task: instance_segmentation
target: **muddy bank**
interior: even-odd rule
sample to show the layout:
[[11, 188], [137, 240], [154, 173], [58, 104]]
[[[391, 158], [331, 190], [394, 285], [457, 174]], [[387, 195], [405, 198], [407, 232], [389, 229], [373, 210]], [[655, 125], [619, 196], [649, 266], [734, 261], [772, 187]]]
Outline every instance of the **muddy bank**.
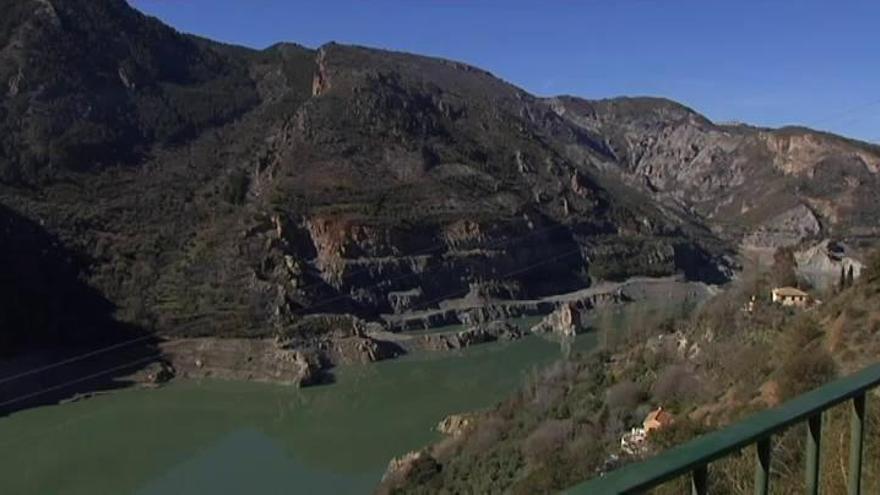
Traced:
[[[315, 357], [299, 351], [281, 348], [273, 339], [228, 339], [199, 338], [170, 340], [159, 343], [163, 361], [173, 369], [174, 377], [191, 378], [213, 378], [294, 384], [303, 385], [314, 381], [321, 364]], [[153, 382], [162, 381], [151, 369], [134, 377], [140, 382]]]

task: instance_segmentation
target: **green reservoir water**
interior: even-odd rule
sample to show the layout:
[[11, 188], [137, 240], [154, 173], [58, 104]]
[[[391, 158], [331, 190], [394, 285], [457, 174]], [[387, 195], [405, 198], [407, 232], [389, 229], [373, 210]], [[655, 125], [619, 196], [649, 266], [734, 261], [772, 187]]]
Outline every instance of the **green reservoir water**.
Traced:
[[[490, 406], [519, 387], [526, 373], [561, 356], [561, 345], [536, 337], [529, 337], [519, 341], [478, 346], [455, 353], [413, 355], [397, 360], [336, 370], [336, 384], [302, 389], [266, 384], [214, 381], [179, 381], [156, 390], [130, 389], [74, 403], [28, 410], [0, 419], [0, 494], [156, 494], [368, 494], [380, 478], [389, 460], [438, 438], [432, 428], [446, 415]], [[579, 336], [574, 349], [590, 349], [596, 341], [593, 334]]]

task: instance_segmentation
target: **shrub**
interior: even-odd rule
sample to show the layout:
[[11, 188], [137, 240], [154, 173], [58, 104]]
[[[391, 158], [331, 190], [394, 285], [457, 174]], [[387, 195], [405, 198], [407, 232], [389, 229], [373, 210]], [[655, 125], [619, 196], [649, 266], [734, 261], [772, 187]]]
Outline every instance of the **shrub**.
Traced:
[[524, 457], [528, 460], [530, 464], [536, 465], [546, 462], [562, 449], [563, 449], [573, 433], [573, 424], [571, 420], [558, 420], [552, 419], [542, 423], [527, 437], [523, 443], [522, 450]]
[[686, 416], [680, 416], [670, 426], [651, 432], [651, 441], [660, 449], [666, 449], [681, 444], [706, 433], [707, 429], [702, 423], [692, 420]]
[[640, 387], [636, 384], [630, 381], [622, 381], [609, 388], [606, 393], [606, 402], [609, 408], [614, 409], [620, 409], [633, 410], [644, 398], [644, 394]]
[[880, 282], [880, 249], [877, 249], [870, 254], [861, 273], [860, 280], [863, 280], [865, 283]]
[[652, 389], [652, 394], [654, 399], [662, 403], [676, 403], [684, 401], [699, 395], [701, 386], [700, 382], [686, 366], [682, 365], [672, 365], [666, 367], [659, 375]]
[[229, 174], [223, 189], [223, 196], [224, 200], [231, 204], [237, 205], [243, 203], [246, 197], [250, 184], [250, 179], [247, 173], [241, 170], [237, 170]]
[[786, 400], [824, 384], [836, 376], [836, 364], [828, 351], [821, 347], [816, 347], [812, 349], [788, 355], [779, 371], [779, 388], [781, 397]]
[[470, 453], [481, 454], [488, 451], [498, 443], [505, 435], [510, 426], [503, 419], [495, 417], [490, 417], [480, 421], [475, 429], [468, 436], [466, 445]]
[[772, 278], [775, 285], [780, 286], [797, 286], [798, 280], [796, 273], [797, 265], [794, 256], [794, 251], [790, 248], [778, 248], [774, 254], [774, 263], [772, 271]]
[[787, 330], [782, 341], [783, 347], [782, 352], [784, 356], [789, 356], [795, 354], [802, 353], [807, 347], [819, 343], [817, 342], [824, 334], [823, 329], [815, 319], [811, 316], [807, 315], [795, 320]]
[[530, 405], [533, 410], [541, 414], [545, 413], [551, 409], [563, 398], [565, 391], [562, 385], [556, 384], [550, 385], [540, 385], [535, 388]]

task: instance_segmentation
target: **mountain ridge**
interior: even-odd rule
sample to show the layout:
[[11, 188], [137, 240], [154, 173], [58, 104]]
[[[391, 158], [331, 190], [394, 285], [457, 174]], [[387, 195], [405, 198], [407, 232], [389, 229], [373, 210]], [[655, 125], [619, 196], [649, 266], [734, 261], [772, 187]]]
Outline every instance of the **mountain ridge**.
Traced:
[[[826, 237], [874, 237], [878, 220], [859, 211], [878, 176], [858, 163], [872, 160], [876, 150], [846, 141], [796, 140], [794, 148], [773, 135], [716, 125], [690, 108], [662, 98], [629, 98], [591, 101], [570, 97], [539, 98], [474, 66], [444, 59], [331, 43], [313, 49], [286, 42], [258, 51], [182, 34], [120, 2], [32, 1], [25, 4], [57, 7], [60, 22], [0, 45], [0, 79], [9, 89], [0, 100], [0, 203], [39, 224], [87, 262], [79, 276], [116, 306], [116, 318], [170, 336], [268, 336], [289, 334], [321, 302], [319, 312], [348, 314], [382, 324], [381, 314], [410, 311], [461, 294], [484, 299], [536, 297], [636, 275], [681, 275], [718, 282], [729, 276], [736, 247], [757, 232], [781, 246]], [[796, 189], [811, 184], [807, 175], [785, 176], [786, 155], [806, 151], [808, 170], [851, 170], [814, 194]], [[778, 191], [784, 192], [778, 211], [755, 206]], [[82, 38], [91, 17], [112, 19]], [[105, 49], [96, 59], [87, 58], [76, 44]], [[756, 181], [770, 188], [759, 195], [749, 190], [744, 181]], [[836, 197], [849, 198], [851, 208], [824, 205]], [[312, 346], [315, 339], [303, 335], [297, 345]], [[112, 26], [133, 24], [116, 36]]]

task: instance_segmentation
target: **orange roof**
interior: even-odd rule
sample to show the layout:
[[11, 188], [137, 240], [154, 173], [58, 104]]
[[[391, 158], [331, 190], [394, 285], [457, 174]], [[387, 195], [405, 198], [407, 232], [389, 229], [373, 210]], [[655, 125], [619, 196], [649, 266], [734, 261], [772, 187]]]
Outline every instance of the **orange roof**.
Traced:
[[656, 422], [661, 425], [667, 425], [673, 423], [673, 416], [661, 407], [655, 410], [650, 412], [645, 419], [643, 423], [644, 424], [651, 422]]

